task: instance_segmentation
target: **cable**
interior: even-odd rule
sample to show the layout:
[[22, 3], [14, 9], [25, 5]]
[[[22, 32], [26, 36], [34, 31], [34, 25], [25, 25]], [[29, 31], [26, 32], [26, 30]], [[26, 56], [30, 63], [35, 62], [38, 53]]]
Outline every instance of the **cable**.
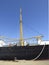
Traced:
[[36, 30], [34, 30], [36, 29], [32, 27], [27, 24], [28, 25], [24, 25], [27, 26], [26, 29], [28, 26], [30, 31], [31, 29], [32, 33], [34, 32], [32, 30], [33, 30], [40, 35], [44, 35], [42, 34]]
[[39, 58], [43, 52], [45, 47], [45, 45], [44, 45], [41, 51], [37, 56], [38, 57], [36, 57], [32, 60], [35, 60]]

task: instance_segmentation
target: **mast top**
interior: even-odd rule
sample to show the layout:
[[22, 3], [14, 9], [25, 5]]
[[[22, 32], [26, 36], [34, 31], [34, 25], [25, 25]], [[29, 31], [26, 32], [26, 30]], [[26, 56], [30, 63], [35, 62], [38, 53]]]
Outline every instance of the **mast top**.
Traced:
[[22, 13], [22, 8], [20, 8], [20, 13]]
[[22, 22], [22, 8], [20, 8], [20, 22]]

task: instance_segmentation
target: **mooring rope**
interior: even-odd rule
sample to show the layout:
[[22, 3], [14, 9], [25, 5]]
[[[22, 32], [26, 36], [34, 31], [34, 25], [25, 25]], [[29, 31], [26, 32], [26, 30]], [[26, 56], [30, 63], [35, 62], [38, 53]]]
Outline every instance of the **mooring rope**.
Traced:
[[35, 60], [39, 58], [43, 52], [45, 47], [45, 45], [44, 45], [41, 51], [33, 60]]

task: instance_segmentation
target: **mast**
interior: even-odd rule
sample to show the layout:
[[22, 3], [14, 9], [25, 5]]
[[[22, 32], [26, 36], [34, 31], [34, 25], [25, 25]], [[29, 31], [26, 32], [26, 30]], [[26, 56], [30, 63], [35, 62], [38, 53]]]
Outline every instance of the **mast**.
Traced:
[[20, 7], [20, 45], [23, 46], [24, 46], [23, 36], [23, 32], [22, 23], [22, 9]]

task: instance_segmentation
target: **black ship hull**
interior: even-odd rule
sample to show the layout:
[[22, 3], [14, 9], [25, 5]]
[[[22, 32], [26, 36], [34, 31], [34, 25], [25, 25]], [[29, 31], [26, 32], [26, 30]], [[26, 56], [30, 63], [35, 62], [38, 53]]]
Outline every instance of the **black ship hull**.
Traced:
[[[28, 59], [29, 60], [29, 59], [40, 59], [41, 60], [41, 59], [49, 59], [49, 45], [46, 45], [44, 46], [44, 45], [37, 45], [37, 46], [23, 46], [23, 47], [22, 46], [13, 46], [13, 47], [0, 47], [0, 60], [14, 60], [16, 58], [16, 59]], [[42, 50], [42, 49], [44, 49]], [[41, 52], [42, 51], [42, 52]]]

